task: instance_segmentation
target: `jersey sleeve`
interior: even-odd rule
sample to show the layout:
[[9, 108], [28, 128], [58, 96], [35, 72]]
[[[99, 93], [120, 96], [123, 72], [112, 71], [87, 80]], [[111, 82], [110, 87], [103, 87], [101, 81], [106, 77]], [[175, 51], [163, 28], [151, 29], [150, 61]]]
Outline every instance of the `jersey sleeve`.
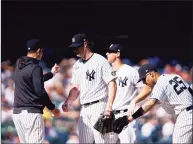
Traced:
[[144, 85], [142, 81], [141, 81], [138, 83], [137, 83], [139, 79], [139, 75], [138, 71], [134, 69], [132, 73], [132, 83], [136, 86], [134, 87], [141, 88], [144, 86]]
[[72, 69], [72, 74], [71, 83], [73, 84], [77, 84], [78, 86], [79, 82], [78, 71], [78, 67], [75, 63]]
[[163, 86], [161, 84], [157, 83], [154, 87], [153, 89], [150, 97], [153, 98], [154, 98], [160, 101], [162, 99], [164, 99], [165, 94]]
[[106, 84], [107, 84], [114, 79], [117, 78], [115, 70], [114, 72], [111, 66], [108, 62], [109, 61], [105, 60], [102, 65], [102, 70], [101, 68], [102, 72], [102, 77]]

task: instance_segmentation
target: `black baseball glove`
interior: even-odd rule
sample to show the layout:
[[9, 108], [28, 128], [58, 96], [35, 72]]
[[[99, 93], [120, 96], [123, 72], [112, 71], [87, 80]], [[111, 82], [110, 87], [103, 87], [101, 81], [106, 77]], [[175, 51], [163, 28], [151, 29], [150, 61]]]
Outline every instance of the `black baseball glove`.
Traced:
[[108, 119], [104, 114], [101, 114], [101, 115], [95, 124], [94, 127], [96, 130], [103, 134], [111, 132], [113, 132], [114, 128], [114, 123], [115, 117], [113, 113], [112, 114], [112, 111]]
[[124, 117], [119, 117], [119, 118], [114, 120], [114, 122], [113, 126], [114, 130], [113, 131], [118, 134], [124, 129], [124, 127], [128, 125], [129, 124], [128, 119], [128, 117], [126, 116], [122, 116]]

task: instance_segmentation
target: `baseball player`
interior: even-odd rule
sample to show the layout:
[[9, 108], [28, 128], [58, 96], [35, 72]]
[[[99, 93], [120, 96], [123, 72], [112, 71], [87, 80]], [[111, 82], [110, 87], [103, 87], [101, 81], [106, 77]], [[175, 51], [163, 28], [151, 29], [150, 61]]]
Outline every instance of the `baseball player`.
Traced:
[[[106, 53], [108, 61], [112, 64], [113, 70], [115, 71], [118, 78], [116, 80], [117, 86], [117, 90], [115, 99], [113, 105], [113, 111], [115, 115], [115, 118], [121, 117], [128, 114], [128, 105], [130, 104], [131, 98], [132, 100], [134, 96], [136, 96], [140, 86], [141, 88], [142, 86], [141, 84], [137, 84], [139, 77], [138, 71], [132, 67], [123, 63], [121, 59], [121, 52], [123, 48], [120, 44], [111, 44], [109, 48], [107, 49], [106, 50], [107, 53]], [[119, 139], [120, 143], [132, 143], [136, 142], [136, 133], [135, 122], [131, 122], [133, 123], [129, 124], [127, 128], [126, 128], [116, 137], [115, 138]], [[147, 94], [146, 95], [150, 93], [149, 88], [148, 89], [145, 94]]]
[[27, 52], [28, 50], [27, 56], [23, 56], [19, 58], [16, 64], [14, 80], [15, 80], [14, 103], [13, 116], [13, 120], [21, 143], [42, 143], [44, 139], [44, 122], [42, 114], [43, 114], [43, 110], [45, 106], [50, 110], [54, 116], [59, 116], [60, 112], [51, 101], [49, 97], [44, 88], [44, 81], [45, 81], [53, 77], [53, 75], [60, 69], [56, 64], [50, 72], [44, 75], [43, 74], [42, 68], [38, 65], [38, 61], [41, 60], [43, 53], [43, 48], [41, 43], [39, 39], [32, 39], [27, 42]]
[[153, 106], [157, 104], [161, 104], [161, 105], [166, 112], [170, 114], [176, 114], [177, 117], [174, 129], [173, 136], [173, 143], [192, 143], [192, 133], [193, 129], [192, 122], [192, 108], [193, 110], [192, 99], [193, 99], [192, 90], [189, 86], [179, 75], [173, 74], [164, 74], [160, 75], [153, 66], [149, 64], [145, 64], [140, 67], [138, 71], [140, 77], [139, 81], [142, 81], [147, 85], [154, 88], [153, 89], [149, 100], [145, 102], [145, 104], [141, 107], [134, 113], [128, 117], [128, 121], [130, 122], [135, 119], [141, 116], [145, 113], [149, 111]]
[[79, 139], [79, 143], [111, 143], [113, 135], [109, 134], [105, 134], [103, 135], [93, 128], [94, 125], [99, 118], [103, 112], [107, 119], [110, 115], [112, 110], [112, 105], [115, 97], [116, 91], [116, 83], [115, 81], [116, 77], [113, 72], [112, 68], [106, 59], [102, 56], [98, 54], [91, 51], [92, 45], [91, 41], [88, 40], [85, 34], [75, 34], [72, 39], [72, 44], [68, 47], [73, 49], [76, 54], [80, 59], [74, 64], [72, 74], [72, 79], [71, 81], [73, 85], [71, 91], [70, 89], [69, 95], [66, 101], [63, 105], [63, 110], [66, 111], [69, 104], [73, 101], [79, 96], [81, 106], [79, 122], [78, 121]]

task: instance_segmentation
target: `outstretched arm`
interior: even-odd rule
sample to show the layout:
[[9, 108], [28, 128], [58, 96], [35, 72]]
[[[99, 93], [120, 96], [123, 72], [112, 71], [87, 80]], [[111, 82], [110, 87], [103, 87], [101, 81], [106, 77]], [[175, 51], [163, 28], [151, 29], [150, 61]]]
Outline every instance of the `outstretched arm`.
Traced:
[[144, 85], [142, 89], [140, 90], [139, 94], [132, 99], [128, 107], [128, 114], [131, 114], [129, 115], [133, 114], [134, 110], [136, 106], [136, 104], [140, 102], [146, 98], [147, 98], [148, 95], [152, 92], [152, 88], [147, 85]]
[[60, 67], [56, 64], [52, 67], [51, 72], [49, 72], [43, 75], [43, 81], [45, 82], [53, 77], [60, 69]]
[[140, 102], [146, 98], [151, 92], [152, 91], [152, 87], [148, 86], [149, 85], [144, 85], [144, 86], [140, 91], [138, 95], [136, 96], [131, 100], [131, 104], [136, 104]]
[[150, 98], [149, 100], [145, 102], [143, 106], [138, 109], [134, 114], [128, 116], [128, 120], [129, 122], [133, 120], [134, 119], [136, 119], [146, 113], [153, 107], [155, 106], [158, 100], [154, 98]]

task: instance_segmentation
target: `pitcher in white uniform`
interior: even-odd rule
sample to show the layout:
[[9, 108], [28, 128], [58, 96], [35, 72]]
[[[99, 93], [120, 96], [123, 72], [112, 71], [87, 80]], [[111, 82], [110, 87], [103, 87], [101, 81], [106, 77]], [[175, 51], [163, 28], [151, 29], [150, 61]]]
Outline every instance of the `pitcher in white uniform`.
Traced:
[[79, 142], [82, 143], [114, 143], [113, 138], [113, 134], [110, 133], [103, 135], [96, 130], [95, 130], [93, 126], [103, 112], [108, 118], [112, 110], [112, 107], [116, 92], [116, 81], [115, 83], [116, 76], [113, 72], [112, 68], [106, 59], [102, 56], [91, 51], [92, 47], [91, 41], [87, 38], [85, 34], [75, 34], [72, 39], [72, 43], [69, 48], [73, 49], [77, 56], [80, 57], [74, 65], [73, 68], [71, 81], [73, 85], [68, 97], [66, 101], [63, 105], [63, 110], [66, 111], [67, 109], [67, 105], [74, 101], [78, 97], [81, 105], [80, 116], [78, 124], [79, 136]]
[[192, 90], [189, 86], [179, 75], [175, 74], [164, 74], [160, 75], [153, 66], [149, 64], [145, 64], [140, 67], [138, 71], [140, 77], [139, 81], [142, 81], [147, 85], [154, 88], [153, 89], [149, 100], [145, 102], [145, 104], [141, 107], [134, 113], [131, 115], [129, 115], [128, 121], [130, 122], [135, 119], [139, 117], [150, 110], [155, 104], [160, 104], [166, 112], [170, 114], [174, 114], [177, 116], [175, 125], [173, 133], [173, 143], [192, 143], [192, 137], [193, 125], [192, 119], [193, 115], [193, 104], [192, 106], [193, 99]]
[[[139, 77], [138, 71], [132, 67], [123, 63], [121, 59], [121, 55], [120, 55], [123, 48], [120, 44], [111, 44], [109, 48], [107, 49], [106, 50], [107, 53], [106, 53], [108, 61], [112, 64], [113, 69], [115, 72], [118, 78], [116, 79], [117, 87], [117, 91], [115, 99], [113, 105], [113, 111], [115, 115], [115, 118], [121, 117], [128, 114], [128, 106], [129, 105], [131, 100], [137, 95], [139, 89], [137, 88], [142, 86], [141, 84], [137, 84]], [[121, 142], [119, 143], [135, 143], [136, 141], [136, 132], [135, 123], [133, 120], [133, 122], [129, 124], [127, 128], [126, 128], [116, 137], [115, 138]]]

